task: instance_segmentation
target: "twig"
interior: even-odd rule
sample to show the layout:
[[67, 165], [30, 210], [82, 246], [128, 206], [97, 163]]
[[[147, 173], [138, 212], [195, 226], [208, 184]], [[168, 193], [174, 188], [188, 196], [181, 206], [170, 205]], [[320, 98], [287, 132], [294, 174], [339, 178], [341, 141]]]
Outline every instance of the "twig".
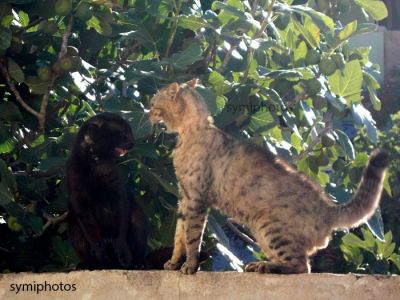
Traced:
[[45, 213], [43, 215], [47, 220], [46, 224], [44, 225], [42, 230], [39, 236], [43, 234], [48, 228], [62, 222], [67, 219], [68, 215], [68, 211], [57, 217], [53, 217]]
[[325, 125], [324, 129], [323, 129], [318, 133], [316, 137], [308, 146], [303, 152], [293, 158], [294, 161], [297, 161], [301, 159], [306, 156], [314, 150], [314, 148], [318, 143], [323, 135], [324, 135], [330, 131], [331, 131], [331, 127], [329, 123], [329, 120], [331, 116], [328, 112], [324, 117]]
[[241, 239], [245, 242], [249, 244], [255, 248], [255, 249], [259, 249], [260, 248], [258, 244], [245, 234], [242, 232], [234, 225], [232, 220], [231, 219], [227, 219], [227, 223], [226, 223], [228, 227], [229, 228]]
[[63, 172], [63, 169], [61, 168], [56, 168], [49, 171], [17, 171], [13, 173], [14, 176], [23, 177], [46, 178], [52, 177], [58, 175]]
[[252, 6], [251, 9], [251, 14], [254, 16], [258, 8], [258, 0], [256, 0], [250, 5]]
[[[267, 15], [263, 20], [261, 23], [260, 27], [251, 39], [255, 40], [261, 37], [269, 23], [270, 23], [272, 15], [273, 15], [273, 7], [275, 3], [275, 0], [272, 0], [271, 4], [268, 7], [268, 11]], [[253, 60], [254, 50], [255, 49], [250, 48], [247, 55], [247, 64], [246, 69], [243, 76], [242, 83], [246, 82], [248, 78], [250, 66], [251, 61]]]
[[63, 33], [62, 40], [61, 48], [59, 53], [58, 56], [59, 59], [63, 57], [67, 52], [68, 42], [69, 36], [70, 38], [73, 22], [73, 14], [71, 14], [70, 17], [69, 22], [66, 28], [66, 31]]
[[47, 91], [43, 96], [41, 104], [40, 111], [38, 117], [39, 125], [39, 129], [40, 131], [44, 131], [45, 127], [46, 117], [46, 110], [48, 105], [49, 99], [49, 97], [55, 81], [57, 77], [57, 75], [53, 75], [52, 77]]
[[232, 56], [233, 51], [236, 50], [237, 46], [238, 45], [231, 45], [230, 49], [228, 51], [225, 56], [222, 64], [218, 71], [219, 73], [223, 73], [225, 70]]
[[0, 250], [4, 252], [8, 252], [6, 253], [10, 252], [10, 250], [2, 247], [0, 247]]
[[27, 111], [36, 117], [39, 118], [39, 113], [36, 111], [25, 102], [27, 101], [24, 101], [16, 87], [11, 78], [5, 65], [4, 66], [4, 62], [3, 61], [0, 65], [1, 70], [5, 78], [10, 89], [13, 93], [16, 98], [17, 102]]
[[[43, 132], [45, 128], [46, 117], [46, 113], [50, 95], [52, 88], [53, 90], [54, 83], [58, 76], [58, 75], [53, 73], [47, 92], [44, 94], [42, 100], [39, 114], [37, 118], [38, 118], [39, 124], [39, 129], [42, 133]], [[58, 59], [62, 58], [67, 54], [68, 42], [71, 33], [73, 22], [73, 14], [71, 14], [70, 17], [69, 22], [67, 26], [65, 31], [62, 36], [62, 40], [60, 52], [58, 54]]]
[[39, 17], [39, 18], [33, 21], [26, 26], [27, 27], [21, 28], [25, 31], [26, 31], [31, 28], [37, 25], [43, 21], [44, 19], [41, 17]]
[[[126, 62], [131, 53], [135, 52], [140, 45], [140, 43], [139, 42], [135, 42], [131, 47], [124, 49], [123, 53], [122, 53], [120, 58], [118, 62], [113, 63], [106, 73], [111, 73], [115, 72], [120, 65]], [[89, 85], [88, 85], [83, 93], [84, 95], [89, 92], [89, 90], [93, 88], [95, 86], [100, 83], [105, 79], [109, 77], [106, 76], [99, 76]]]

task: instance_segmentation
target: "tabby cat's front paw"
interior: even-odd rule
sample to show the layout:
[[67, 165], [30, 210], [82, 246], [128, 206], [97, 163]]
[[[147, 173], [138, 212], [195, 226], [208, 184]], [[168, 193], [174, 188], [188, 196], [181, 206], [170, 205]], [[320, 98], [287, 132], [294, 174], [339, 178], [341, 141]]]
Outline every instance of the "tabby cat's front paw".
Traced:
[[245, 272], [251, 272], [266, 273], [270, 273], [270, 271], [268, 267], [268, 262], [262, 261], [257, 261], [259, 262], [254, 262], [248, 263], [245, 267]]
[[193, 266], [189, 265], [186, 261], [182, 266], [180, 270], [180, 272], [186, 275], [191, 275], [197, 272], [198, 268], [198, 265]]
[[179, 263], [174, 263], [170, 260], [168, 260], [164, 265], [164, 270], [175, 270], [180, 269], [178, 268], [182, 265]]

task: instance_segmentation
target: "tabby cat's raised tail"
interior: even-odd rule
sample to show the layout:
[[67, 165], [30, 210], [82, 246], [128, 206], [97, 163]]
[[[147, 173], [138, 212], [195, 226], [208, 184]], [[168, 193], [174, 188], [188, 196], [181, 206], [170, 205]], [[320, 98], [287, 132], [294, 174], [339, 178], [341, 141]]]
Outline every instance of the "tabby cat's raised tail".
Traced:
[[355, 227], [361, 224], [370, 218], [374, 213], [379, 204], [382, 190], [385, 171], [389, 163], [389, 156], [385, 151], [379, 150], [375, 150], [371, 155], [368, 164], [364, 170], [358, 190], [351, 200], [345, 204], [339, 205], [333, 208], [333, 223], [335, 228]]

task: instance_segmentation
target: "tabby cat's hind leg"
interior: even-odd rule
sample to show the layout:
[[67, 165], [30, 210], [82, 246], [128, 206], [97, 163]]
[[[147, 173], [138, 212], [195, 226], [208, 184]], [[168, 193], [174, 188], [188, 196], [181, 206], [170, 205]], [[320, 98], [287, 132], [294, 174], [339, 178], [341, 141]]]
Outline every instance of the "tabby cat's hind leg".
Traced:
[[249, 263], [245, 269], [248, 272], [271, 273], [291, 274], [300, 273], [309, 273], [310, 269], [308, 257], [306, 249], [309, 248], [310, 241], [306, 237], [294, 234], [284, 230], [282, 225], [277, 222], [272, 223], [266, 222], [260, 226], [258, 233], [257, 231], [256, 239], [261, 248], [270, 261], [264, 261]]
[[247, 264], [244, 271], [249, 272], [269, 273], [288, 274], [309, 273], [310, 270], [307, 258], [303, 257], [304, 258], [293, 258], [292, 260], [285, 262], [262, 261], [254, 262]]

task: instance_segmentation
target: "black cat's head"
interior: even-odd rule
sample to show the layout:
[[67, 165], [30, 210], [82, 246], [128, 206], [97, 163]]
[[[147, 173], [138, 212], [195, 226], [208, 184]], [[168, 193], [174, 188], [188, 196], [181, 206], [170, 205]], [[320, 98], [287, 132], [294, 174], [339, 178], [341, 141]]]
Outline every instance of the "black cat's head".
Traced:
[[134, 140], [131, 128], [128, 122], [118, 115], [113, 113], [105, 112], [92, 117], [83, 124], [78, 134], [77, 141], [77, 146], [80, 147], [81, 153], [89, 154], [96, 158], [106, 160], [124, 156], [134, 145]]

